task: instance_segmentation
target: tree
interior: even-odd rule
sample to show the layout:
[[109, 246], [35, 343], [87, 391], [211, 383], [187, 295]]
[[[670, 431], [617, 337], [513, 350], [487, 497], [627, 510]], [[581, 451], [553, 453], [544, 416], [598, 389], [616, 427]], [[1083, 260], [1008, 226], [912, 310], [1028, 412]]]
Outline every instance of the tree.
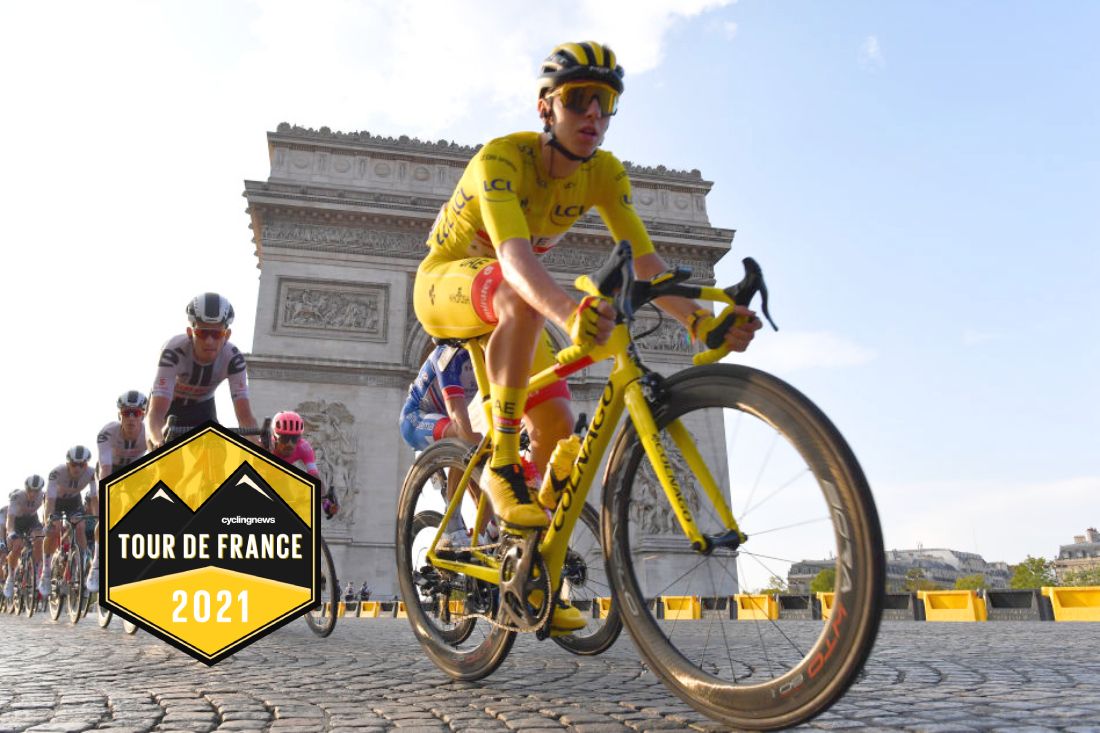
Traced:
[[1056, 579], [1053, 561], [1028, 555], [1024, 560], [1013, 568], [1013, 575], [1009, 584], [1011, 589], [1031, 589], [1056, 585]]
[[1066, 572], [1063, 576], [1062, 580], [1060, 584], [1066, 586], [1100, 586], [1100, 566], [1078, 570]]
[[939, 589], [939, 585], [934, 582], [927, 579], [922, 568], [916, 567], [909, 569], [906, 574], [905, 585], [906, 591], [913, 592], [923, 590], [934, 590]]
[[763, 588], [758, 592], [761, 594], [786, 594], [788, 586], [784, 580], [778, 576], [772, 575], [769, 580], [768, 585]]
[[989, 588], [989, 584], [984, 574], [978, 573], [970, 575], [962, 576], [956, 579], [955, 584], [955, 588], [961, 590], [980, 590]]
[[834, 591], [836, 583], [836, 572], [835, 568], [824, 568], [813, 579], [810, 584], [810, 593], [823, 592], [830, 592]]

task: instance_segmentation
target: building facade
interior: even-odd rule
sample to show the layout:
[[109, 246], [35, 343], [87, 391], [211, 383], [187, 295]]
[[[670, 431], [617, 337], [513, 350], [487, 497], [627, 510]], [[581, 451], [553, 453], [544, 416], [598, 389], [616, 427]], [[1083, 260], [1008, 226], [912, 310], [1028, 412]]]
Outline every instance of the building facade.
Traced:
[[1084, 571], [1100, 569], [1100, 532], [1095, 528], [1089, 527], [1084, 535], [1074, 536], [1074, 543], [1060, 546], [1058, 556], [1054, 563], [1057, 579], [1060, 584], [1072, 579], [1066, 576]]
[[[986, 562], [979, 554], [941, 548], [909, 550], [886, 550], [886, 584], [888, 591], [897, 592], [905, 590], [906, 582], [911, 571], [918, 568], [925, 579], [943, 588], [952, 589], [959, 578], [980, 574], [984, 576], [990, 588], [1007, 588], [1012, 575], [1006, 562]], [[810, 584], [820, 571], [827, 568], [835, 568], [836, 560], [804, 560], [792, 565], [787, 580], [791, 593], [807, 593]]]
[[[432, 344], [412, 313], [412, 283], [431, 225], [476, 148], [456, 144], [293, 127], [284, 123], [267, 135], [271, 171], [266, 181], [245, 181], [245, 191], [260, 277], [253, 351], [248, 357], [252, 400], [258, 415], [292, 408], [303, 414], [325, 483], [336, 490], [343, 508], [338, 517], [321, 528], [334, 553], [340, 582], [367, 580], [379, 598], [394, 594], [394, 522], [398, 492], [414, 457], [397, 432], [398, 417], [409, 385]], [[729, 250], [734, 231], [710, 226], [705, 199], [712, 185], [696, 170], [687, 172], [627, 165], [633, 185], [634, 204], [658, 250], [669, 264], [690, 266], [694, 282], [713, 284], [715, 263]], [[575, 276], [595, 270], [606, 257], [613, 242], [595, 212], [588, 213], [542, 261], [568, 290]], [[668, 374], [689, 365], [693, 350], [679, 324], [666, 317], [659, 329], [639, 342], [647, 364]], [[591, 411], [608, 369], [597, 364], [570, 380], [577, 411]], [[656, 539], [673, 529], [655, 519], [647, 529]], [[550, 328], [559, 347], [569, 343], [565, 333]], [[716, 465], [725, 466], [724, 446], [717, 445]], [[670, 569], [654, 569], [655, 582]]]

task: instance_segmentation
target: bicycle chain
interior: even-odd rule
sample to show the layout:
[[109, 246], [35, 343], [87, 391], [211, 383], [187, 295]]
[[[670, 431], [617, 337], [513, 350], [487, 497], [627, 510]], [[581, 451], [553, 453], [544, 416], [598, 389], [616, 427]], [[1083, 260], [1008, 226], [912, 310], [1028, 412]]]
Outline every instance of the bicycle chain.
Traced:
[[[483, 613], [451, 614], [453, 618], [457, 616], [460, 620], [473, 619], [479, 619], [487, 622], [490, 626], [507, 631], [519, 633], [537, 633], [540, 629], [523, 629], [503, 623]], [[503, 543], [499, 541], [495, 543], [484, 545], [473, 545], [462, 550], [479, 551], [487, 550], [498, 551]], [[550, 612], [544, 612], [539, 615], [544, 616], [539, 626], [545, 625], [550, 616]], [[549, 600], [544, 600], [544, 604], [556, 603], [556, 593], [552, 599], [547, 593]]]

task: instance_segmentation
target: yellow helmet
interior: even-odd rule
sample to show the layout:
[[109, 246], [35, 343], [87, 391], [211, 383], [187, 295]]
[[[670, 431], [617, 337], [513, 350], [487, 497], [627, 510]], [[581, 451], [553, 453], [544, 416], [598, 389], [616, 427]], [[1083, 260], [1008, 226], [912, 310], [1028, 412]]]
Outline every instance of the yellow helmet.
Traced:
[[592, 41], [575, 43], [571, 42], [558, 45], [542, 63], [539, 79], [539, 98], [566, 82], [575, 81], [594, 81], [603, 83], [609, 86], [619, 94], [623, 92], [624, 69], [617, 64], [615, 54], [608, 46]]

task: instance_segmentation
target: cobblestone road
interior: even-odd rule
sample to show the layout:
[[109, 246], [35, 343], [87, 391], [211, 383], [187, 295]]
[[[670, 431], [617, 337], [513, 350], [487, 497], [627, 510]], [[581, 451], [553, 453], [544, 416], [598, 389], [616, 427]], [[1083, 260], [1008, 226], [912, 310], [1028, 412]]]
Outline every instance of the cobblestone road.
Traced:
[[[643, 669], [626, 632], [610, 652], [595, 658], [573, 657], [550, 642], [521, 638], [500, 671], [480, 683], [451, 683], [424, 658], [404, 619], [342, 620], [329, 640], [316, 639], [300, 620], [210, 669], [146, 634], [125, 635], [117, 618], [105, 632], [88, 618], [75, 627], [38, 616], [32, 619], [3, 615], [0, 626], [0, 731], [82, 731], [90, 729], [144, 731], [362, 731], [366, 730], [439, 731], [571, 730], [575, 732], [721, 730], [668, 693], [659, 681]], [[943, 624], [885, 622], [865, 676], [840, 703], [805, 727], [809, 729], [913, 730], [936, 732], [976, 730], [1061, 730], [1100, 733], [1100, 624], [1011, 623]]]

